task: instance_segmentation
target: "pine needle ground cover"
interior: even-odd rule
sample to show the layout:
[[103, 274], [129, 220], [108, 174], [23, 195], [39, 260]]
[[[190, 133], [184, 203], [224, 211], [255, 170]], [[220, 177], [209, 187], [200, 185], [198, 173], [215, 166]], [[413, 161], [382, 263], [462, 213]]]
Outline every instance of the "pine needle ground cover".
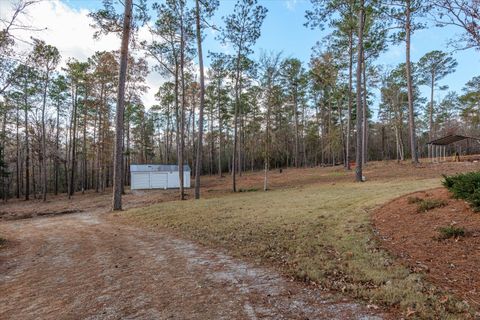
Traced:
[[370, 223], [371, 210], [382, 203], [404, 194], [440, 186], [440, 179], [415, 180], [401, 179], [390, 182], [369, 182], [361, 184], [348, 182], [323, 184], [266, 192], [261, 191], [228, 195], [224, 197], [192, 201], [164, 203], [145, 208], [134, 209], [121, 214], [123, 219], [152, 229], [169, 230], [208, 246], [218, 247], [237, 257], [242, 257], [263, 264], [272, 264], [296, 279], [348, 293], [352, 296], [379, 305], [399, 307], [402, 312], [435, 317], [462, 311], [456, 305], [449, 310], [445, 305], [437, 303], [438, 298], [436, 290], [423, 282], [421, 274], [413, 273], [393, 260], [387, 253], [379, 248]]

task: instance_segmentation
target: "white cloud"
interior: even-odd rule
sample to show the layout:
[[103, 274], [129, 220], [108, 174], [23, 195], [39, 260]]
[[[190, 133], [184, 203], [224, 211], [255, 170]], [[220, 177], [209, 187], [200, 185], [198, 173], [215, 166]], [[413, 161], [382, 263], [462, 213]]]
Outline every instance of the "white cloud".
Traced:
[[298, 0], [285, 0], [285, 5], [288, 10], [293, 11], [295, 10], [297, 3], [298, 5]]
[[[96, 42], [92, 37], [95, 30], [89, 25], [93, 22], [88, 16], [89, 11], [84, 9], [76, 10], [70, 7], [58, 0], [43, 1], [30, 7], [24, 20], [30, 25], [40, 29], [46, 28], [43, 31], [35, 32], [20, 30], [13, 33], [17, 38], [29, 40], [32, 36], [43, 40], [49, 44], [56, 46], [59, 50], [63, 58], [64, 64], [67, 58], [72, 57], [83, 60], [94, 53], [95, 51], [110, 50], [119, 47], [120, 39], [113, 35], [109, 35]], [[25, 45], [20, 45], [20, 47], [25, 47]]]
[[[20, 30], [15, 31], [14, 36], [20, 39], [28, 40], [32, 37], [36, 37], [58, 48], [62, 56], [62, 61], [61, 66], [64, 66], [68, 58], [75, 58], [79, 60], [85, 60], [97, 51], [105, 51], [118, 50], [120, 46], [120, 38], [115, 35], [102, 36], [99, 40], [93, 40], [94, 29], [91, 25], [93, 20], [88, 16], [89, 11], [85, 9], [74, 9], [59, 0], [51, 0], [49, 1], [43, 1], [31, 7], [22, 18], [22, 22], [37, 28], [47, 28], [43, 31], [35, 32]], [[155, 103], [154, 95], [163, 81], [163, 80], [158, 74], [152, 73], [147, 78], [147, 84], [150, 88], [143, 96], [144, 104], [148, 107]], [[0, 15], [10, 17], [11, 9], [9, 1], [0, 0]], [[19, 42], [18, 46], [20, 50], [28, 50], [28, 44]], [[139, 31], [140, 38], [146, 37], [147, 33], [146, 27]]]

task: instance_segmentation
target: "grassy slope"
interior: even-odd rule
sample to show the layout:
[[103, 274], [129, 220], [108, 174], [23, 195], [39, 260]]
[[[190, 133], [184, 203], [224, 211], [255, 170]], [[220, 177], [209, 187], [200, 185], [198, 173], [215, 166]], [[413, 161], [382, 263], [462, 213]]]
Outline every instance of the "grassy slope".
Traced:
[[317, 185], [308, 187], [267, 192], [250, 192], [197, 201], [170, 202], [128, 211], [122, 214], [129, 220], [156, 229], [168, 228], [206, 245], [224, 247], [234, 256], [248, 257], [262, 263], [269, 262], [281, 267], [283, 271], [299, 279], [315, 282], [323, 286], [348, 292], [352, 295], [377, 304], [400, 306], [402, 310], [414, 309], [417, 316], [434, 318], [445, 315], [445, 308], [458, 309], [454, 306], [437, 303], [436, 293], [421, 281], [421, 277], [392, 262], [386, 253], [377, 249], [369, 222], [369, 210], [378, 205], [403, 194], [439, 186], [439, 179], [399, 180], [389, 182], [368, 182], [364, 184], [346, 183]]

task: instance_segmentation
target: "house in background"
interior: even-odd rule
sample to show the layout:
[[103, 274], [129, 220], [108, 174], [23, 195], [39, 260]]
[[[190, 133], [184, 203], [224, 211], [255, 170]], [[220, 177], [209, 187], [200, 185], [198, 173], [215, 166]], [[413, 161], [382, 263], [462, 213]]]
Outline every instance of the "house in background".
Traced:
[[[179, 188], [180, 186], [179, 170], [178, 165], [145, 164], [133, 164], [130, 166], [131, 178], [131, 190], [150, 189], [160, 189]], [[190, 179], [190, 168], [188, 165], [184, 165], [184, 188], [191, 188]]]

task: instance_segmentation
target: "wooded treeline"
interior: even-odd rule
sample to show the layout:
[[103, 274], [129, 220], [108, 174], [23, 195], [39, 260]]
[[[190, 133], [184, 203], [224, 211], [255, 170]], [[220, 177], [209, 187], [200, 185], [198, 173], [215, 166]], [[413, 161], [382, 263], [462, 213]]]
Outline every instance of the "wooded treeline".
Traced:
[[[134, 1], [133, 20], [148, 10], [151, 16], [142, 27], [148, 29], [148, 40], [139, 39], [137, 31], [140, 26], [133, 26], [125, 84], [125, 107], [123, 122], [122, 179], [125, 186], [130, 184], [129, 164], [134, 163], [168, 163], [189, 164], [194, 175], [196, 166], [204, 174], [231, 174], [235, 192], [235, 176], [251, 170], [265, 170], [265, 189], [268, 189], [268, 171], [273, 168], [342, 165], [349, 169], [352, 162], [356, 163], [358, 181], [362, 179], [361, 165], [371, 160], [412, 158], [413, 162], [426, 155], [426, 142], [449, 132], [479, 135], [480, 76], [469, 81], [462, 92], [448, 92], [442, 100], [436, 99], [438, 90], [448, 89], [441, 80], [455, 70], [457, 63], [451, 54], [434, 48], [418, 61], [410, 61], [410, 47], [414, 31], [434, 24], [457, 25], [464, 33], [455, 43], [460, 46], [480, 48], [478, 18], [473, 4], [467, 1], [365, 0], [312, 0], [312, 10], [306, 12], [306, 27], [317, 29], [329, 28], [332, 32], [317, 44], [308, 63], [267, 50], [255, 56], [253, 48], [260, 35], [267, 9], [253, 0], [239, 0], [231, 14], [224, 17], [222, 26], [212, 26], [211, 19], [220, 2], [213, 0], [206, 1], [167, 0], [148, 7], [144, 1]], [[38, 39], [32, 39], [29, 52], [18, 52], [11, 26], [18, 26], [15, 19], [36, 2], [23, 0], [14, 2], [16, 15], [3, 21], [3, 30], [0, 34], [0, 165], [2, 197], [46, 198], [48, 193], [66, 193], [70, 196], [90, 189], [100, 193], [112, 185], [114, 167], [115, 113], [119, 76], [119, 51], [98, 52], [84, 61], [60, 56], [58, 49]], [[121, 32], [123, 16], [117, 13], [114, 0], [105, 0], [105, 8], [90, 15], [100, 32]], [[209, 63], [198, 72], [199, 51], [208, 28], [217, 29], [217, 40], [231, 48], [231, 54], [212, 52], [204, 47]], [[390, 45], [405, 45], [405, 62], [395, 67], [379, 66], [375, 61]], [[141, 99], [147, 90], [146, 78], [149, 72], [159, 72], [165, 80], [158, 89], [155, 106], [145, 106]], [[419, 86], [429, 86], [431, 95], [422, 97]]]

